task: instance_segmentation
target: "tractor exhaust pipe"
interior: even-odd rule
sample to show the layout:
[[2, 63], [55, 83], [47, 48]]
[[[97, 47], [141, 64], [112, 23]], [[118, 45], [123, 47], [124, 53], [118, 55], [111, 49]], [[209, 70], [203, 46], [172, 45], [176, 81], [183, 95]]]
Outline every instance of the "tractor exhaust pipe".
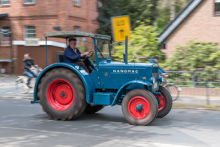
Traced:
[[127, 65], [127, 55], [128, 57], [127, 53], [127, 49], [128, 39], [127, 41], [128, 37], [129, 36], [125, 36], [125, 62]]

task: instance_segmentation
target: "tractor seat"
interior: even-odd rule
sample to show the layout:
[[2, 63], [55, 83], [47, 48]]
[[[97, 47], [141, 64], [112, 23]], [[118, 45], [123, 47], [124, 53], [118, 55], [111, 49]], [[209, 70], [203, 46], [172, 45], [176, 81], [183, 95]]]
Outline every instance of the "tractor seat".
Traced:
[[62, 54], [58, 54], [58, 61], [56, 62], [63, 62], [63, 55]]
[[59, 62], [63, 62], [63, 51], [56, 51], [55, 54], [56, 58], [56, 62], [59, 63]]

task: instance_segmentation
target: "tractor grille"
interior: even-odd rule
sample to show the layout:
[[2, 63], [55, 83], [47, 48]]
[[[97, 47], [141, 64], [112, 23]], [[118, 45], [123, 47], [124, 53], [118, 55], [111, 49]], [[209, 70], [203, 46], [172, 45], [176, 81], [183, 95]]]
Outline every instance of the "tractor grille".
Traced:
[[158, 73], [159, 68], [157, 67], [159, 66], [153, 66], [152, 69], [152, 73]]
[[159, 72], [158, 74], [159, 66], [156, 64], [155, 63], [152, 67], [152, 72], [153, 82], [152, 89], [153, 91], [157, 91], [159, 87], [159, 84], [157, 78], [158, 80]]

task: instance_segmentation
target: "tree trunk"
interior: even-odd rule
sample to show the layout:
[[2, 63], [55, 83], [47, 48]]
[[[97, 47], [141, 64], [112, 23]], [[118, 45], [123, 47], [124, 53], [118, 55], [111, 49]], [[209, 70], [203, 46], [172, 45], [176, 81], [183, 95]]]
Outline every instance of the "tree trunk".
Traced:
[[172, 21], [175, 17], [175, 13], [176, 9], [175, 11], [176, 7], [176, 0], [172, 0], [171, 4], [170, 15], [170, 20]]
[[169, 5], [169, 0], [161, 0], [160, 2], [160, 6], [165, 7]]

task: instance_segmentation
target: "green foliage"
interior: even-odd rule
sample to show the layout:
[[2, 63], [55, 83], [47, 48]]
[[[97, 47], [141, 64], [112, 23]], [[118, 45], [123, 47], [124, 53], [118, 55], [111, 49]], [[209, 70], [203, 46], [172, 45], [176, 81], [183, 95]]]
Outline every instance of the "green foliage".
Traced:
[[170, 7], [161, 7], [159, 10], [159, 15], [154, 23], [154, 26], [158, 29], [156, 30], [158, 33], [162, 32], [165, 27], [170, 21]]
[[102, 34], [109, 35], [111, 36], [112, 35], [111, 26], [111, 17], [124, 15], [128, 15], [130, 16], [131, 26], [132, 30], [137, 27], [137, 24], [135, 22], [138, 20], [145, 21], [143, 20], [149, 19], [148, 25], [149, 24], [153, 24], [158, 14], [157, 9], [158, 0], [100, 0], [103, 4], [103, 6], [98, 8], [99, 15], [97, 19], [100, 25], [99, 30], [98, 28], [97, 33]]
[[219, 52], [216, 51], [218, 51], [217, 46], [215, 43], [207, 43], [205, 42], [201, 43], [197, 43], [193, 40], [187, 42], [185, 46], [177, 46], [176, 50], [174, 52], [171, 56], [166, 62], [165, 67], [168, 70], [177, 70], [194, 71], [198, 70], [203, 71], [215, 71], [219, 69]]
[[[160, 58], [161, 54], [157, 47], [158, 42], [156, 37], [159, 34], [155, 33], [155, 29], [152, 25], [146, 26], [146, 23], [138, 21], [136, 23], [140, 25], [134, 29], [131, 34], [131, 38], [128, 42], [128, 61], [131, 62], [148, 62], [149, 59], [157, 54]], [[113, 54], [114, 59], [117, 61], [123, 61], [123, 57], [122, 53], [124, 53], [124, 49], [125, 47], [124, 43], [119, 44], [115, 45], [115, 51]]]
[[[103, 3], [103, 7], [97, 7], [99, 14], [98, 18], [97, 19], [100, 25], [99, 29], [97, 29], [97, 33], [108, 35], [112, 36], [111, 25], [111, 17], [124, 15], [128, 15], [130, 16], [131, 26], [132, 30], [138, 26], [136, 23], [137, 20], [143, 21], [147, 19], [149, 20], [148, 25], [154, 25], [157, 29], [156, 31], [159, 33], [163, 30], [166, 25], [170, 22], [170, 10], [172, 2], [172, 0], [98, 0]], [[186, 5], [189, 0], [176, 0], [175, 8], [176, 14]]]
[[[170, 74], [170, 79], [168, 80], [174, 80], [178, 78], [180, 81], [184, 81], [186, 83], [182, 83], [182, 85], [187, 85], [187, 80], [191, 85], [190, 81], [194, 80], [196, 82], [212, 81], [213, 82], [220, 82], [220, 78], [219, 76], [220, 74], [212, 73], [220, 70], [220, 52], [218, 48], [216, 43], [208, 43], [204, 42], [200, 43], [196, 43], [195, 40], [190, 40], [192, 41], [187, 42], [185, 46], [181, 46], [179, 45], [170, 57], [166, 61], [164, 65], [165, 70], [176, 71], [192, 71], [189, 73], [181, 73], [177, 75], [174, 75]], [[198, 84], [198, 86], [205, 86], [205, 83], [201, 84]], [[198, 72], [194, 73], [194, 71], [207, 71], [205, 72]]]
[[220, 52], [214, 52], [216, 53], [211, 53], [209, 59], [209, 60], [213, 62], [214, 66], [214, 69], [220, 69]]
[[[170, 21], [171, 10], [172, 0], [165, 0], [168, 2], [163, 5], [164, 0], [160, 0], [161, 3], [159, 4], [157, 8], [158, 14], [158, 15], [154, 23], [154, 25], [157, 29], [158, 34], [159, 33], [163, 31], [163, 30]], [[176, 0], [175, 9], [175, 14], [178, 14], [182, 8], [186, 5], [189, 0]]]

